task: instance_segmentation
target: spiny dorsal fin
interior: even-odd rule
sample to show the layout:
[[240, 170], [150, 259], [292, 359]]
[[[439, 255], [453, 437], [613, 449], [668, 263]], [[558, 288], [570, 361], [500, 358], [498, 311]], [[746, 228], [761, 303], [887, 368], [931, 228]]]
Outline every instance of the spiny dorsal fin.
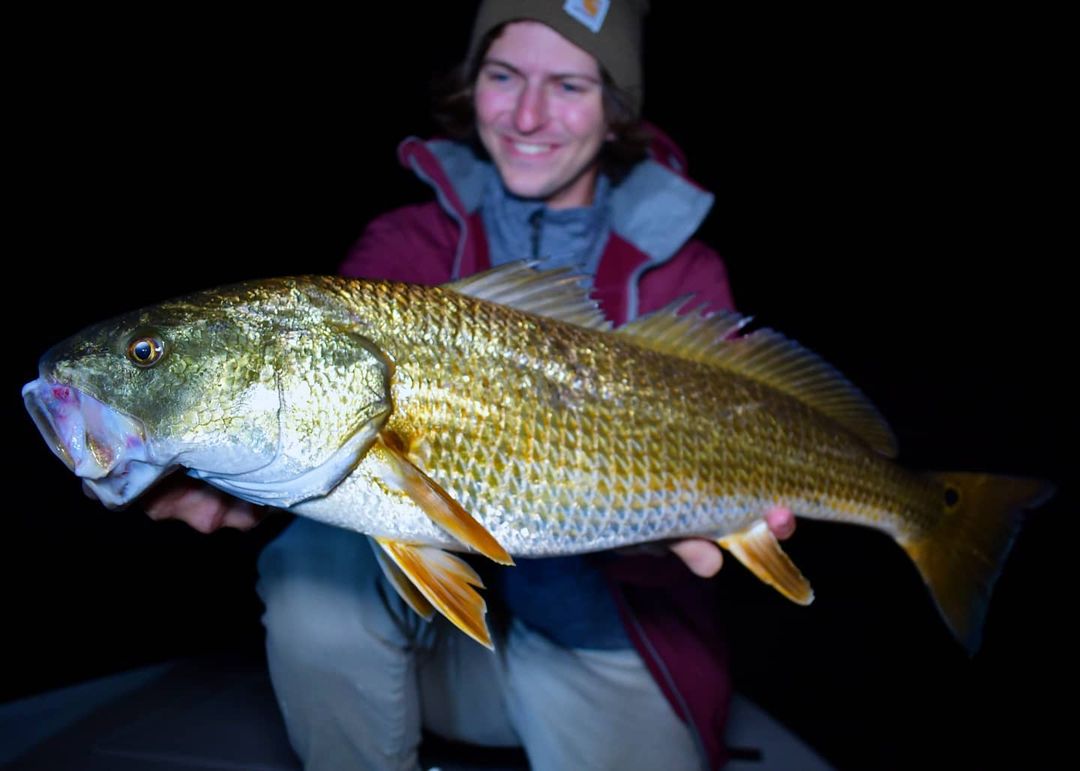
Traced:
[[771, 329], [761, 329], [740, 337], [732, 337], [751, 320], [731, 311], [722, 311], [709, 316], [694, 312], [678, 315], [689, 301], [684, 297], [660, 310], [620, 327], [616, 332], [645, 348], [716, 366], [763, 383], [798, 400], [833, 419], [863, 439], [876, 451], [890, 458], [897, 456], [897, 442], [885, 420], [862, 392], [834, 368], [814, 353]]
[[685, 296], [656, 311], [636, 319], [617, 329], [615, 333], [631, 339], [640, 346], [682, 358], [708, 363], [713, 363], [725, 341], [731, 339], [753, 319], [728, 311], [720, 311], [707, 316], [686, 309], [694, 303], [693, 296]]
[[592, 329], [606, 331], [611, 330], [611, 324], [604, 317], [596, 302], [589, 297], [589, 291], [581, 282], [587, 278], [565, 268], [546, 271], [533, 270], [534, 262], [514, 262], [443, 286], [448, 289], [473, 298], [496, 303], [523, 311]]

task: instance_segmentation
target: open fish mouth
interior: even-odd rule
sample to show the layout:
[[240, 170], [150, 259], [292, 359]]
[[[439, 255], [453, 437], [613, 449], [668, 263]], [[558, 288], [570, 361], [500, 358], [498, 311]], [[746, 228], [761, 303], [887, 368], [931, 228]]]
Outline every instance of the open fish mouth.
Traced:
[[75, 471], [76, 464], [66, 444], [60, 437], [50, 418], [50, 414], [37, 393], [40, 381], [34, 381], [24, 386], [22, 393], [25, 405], [39, 431], [52, 451], [71, 471]]
[[167, 469], [153, 464], [142, 424], [73, 387], [40, 378], [25, 385], [22, 392], [25, 405], [39, 431], [52, 451], [71, 471], [84, 480], [84, 487], [109, 508], [117, 508], [126, 505], [165, 473]]

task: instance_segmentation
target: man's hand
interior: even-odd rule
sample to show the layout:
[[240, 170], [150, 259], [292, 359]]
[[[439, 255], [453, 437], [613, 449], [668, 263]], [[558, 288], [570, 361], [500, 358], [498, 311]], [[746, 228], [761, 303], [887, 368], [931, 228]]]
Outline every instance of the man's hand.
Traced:
[[204, 483], [185, 476], [176, 476], [160, 485], [148, 495], [145, 504], [147, 514], [154, 520], [179, 519], [202, 533], [210, 533], [222, 527], [247, 530], [258, 524], [269, 510], [228, 495]]
[[[671, 544], [670, 548], [687, 566], [695, 574], [705, 578], [712, 577], [721, 569], [723, 562], [722, 551], [714, 542], [702, 539], [688, 539]], [[795, 531], [795, 518], [789, 508], [777, 507], [766, 512], [766, 521], [773, 534], [780, 540], [788, 539]]]
[[[251, 529], [264, 518], [268, 510], [230, 496], [202, 482], [181, 476], [167, 481], [150, 494], [146, 503], [147, 514], [154, 520], [179, 519], [202, 533], [210, 533], [222, 527], [229, 527], [241, 530]], [[713, 576], [721, 569], [723, 562], [722, 552], [714, 542], [702, 539], [686, 539], [673, 544], [670, 548], [696, 575], [707, 578]], [[766, 519], [771, 531], [780, 541], [789, 538], [795, 530], [795, 518], [789, 509], [778, 507], [767, 512]]]

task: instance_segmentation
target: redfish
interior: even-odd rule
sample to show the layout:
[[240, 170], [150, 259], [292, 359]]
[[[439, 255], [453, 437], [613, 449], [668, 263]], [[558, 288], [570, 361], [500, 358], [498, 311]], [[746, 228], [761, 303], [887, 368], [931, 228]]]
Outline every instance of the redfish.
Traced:
[[107, 507], [123, 506], [176, 468], [241, 498], [368, 534], [390, 581], [415, 610], [429, 619], [437, 609], [479, 642], [491, 646], [479, 576], [452, 551], [474, 551], [502, 564], [513, 559], [588, 552], [685, 537], [713, 538], [764, 581], [798, 603], [810, 603], [813, 591], [763, 522], [768, 508], [784, 505], [803, 517], [860, 524], [888, 532], [914, 560], [952, 631], [969, 649], [977, 646], [988, 598], [1025, 509], [1038, 505], [1051, 491], [1044, 481], [963, 473], [913, 473], [897, 465], [894, 434], [860, 392], [820, 358], [769, 329], [740, 334], [746, 320], [729, 312], [706, 317], [678, 304], [613, 330], [572, 277], [514, 265], [441, 287], [327, 277], [271, 279], [209, 290], [94, 325], [50, 350], [40, 362], [40, 377], [23, 388], [25, 403], [50, 447]]

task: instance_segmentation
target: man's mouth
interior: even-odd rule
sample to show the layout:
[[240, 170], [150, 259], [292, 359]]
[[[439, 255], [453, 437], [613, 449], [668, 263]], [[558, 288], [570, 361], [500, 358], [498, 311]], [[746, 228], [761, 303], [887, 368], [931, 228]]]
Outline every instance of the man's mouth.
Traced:
[[551, 153], [558, 149], [559, 145], [550, 143], [544, 143], [526, 142], [504, 138], [505, 143], [512, 154], [520, 156], [533, 157]]

